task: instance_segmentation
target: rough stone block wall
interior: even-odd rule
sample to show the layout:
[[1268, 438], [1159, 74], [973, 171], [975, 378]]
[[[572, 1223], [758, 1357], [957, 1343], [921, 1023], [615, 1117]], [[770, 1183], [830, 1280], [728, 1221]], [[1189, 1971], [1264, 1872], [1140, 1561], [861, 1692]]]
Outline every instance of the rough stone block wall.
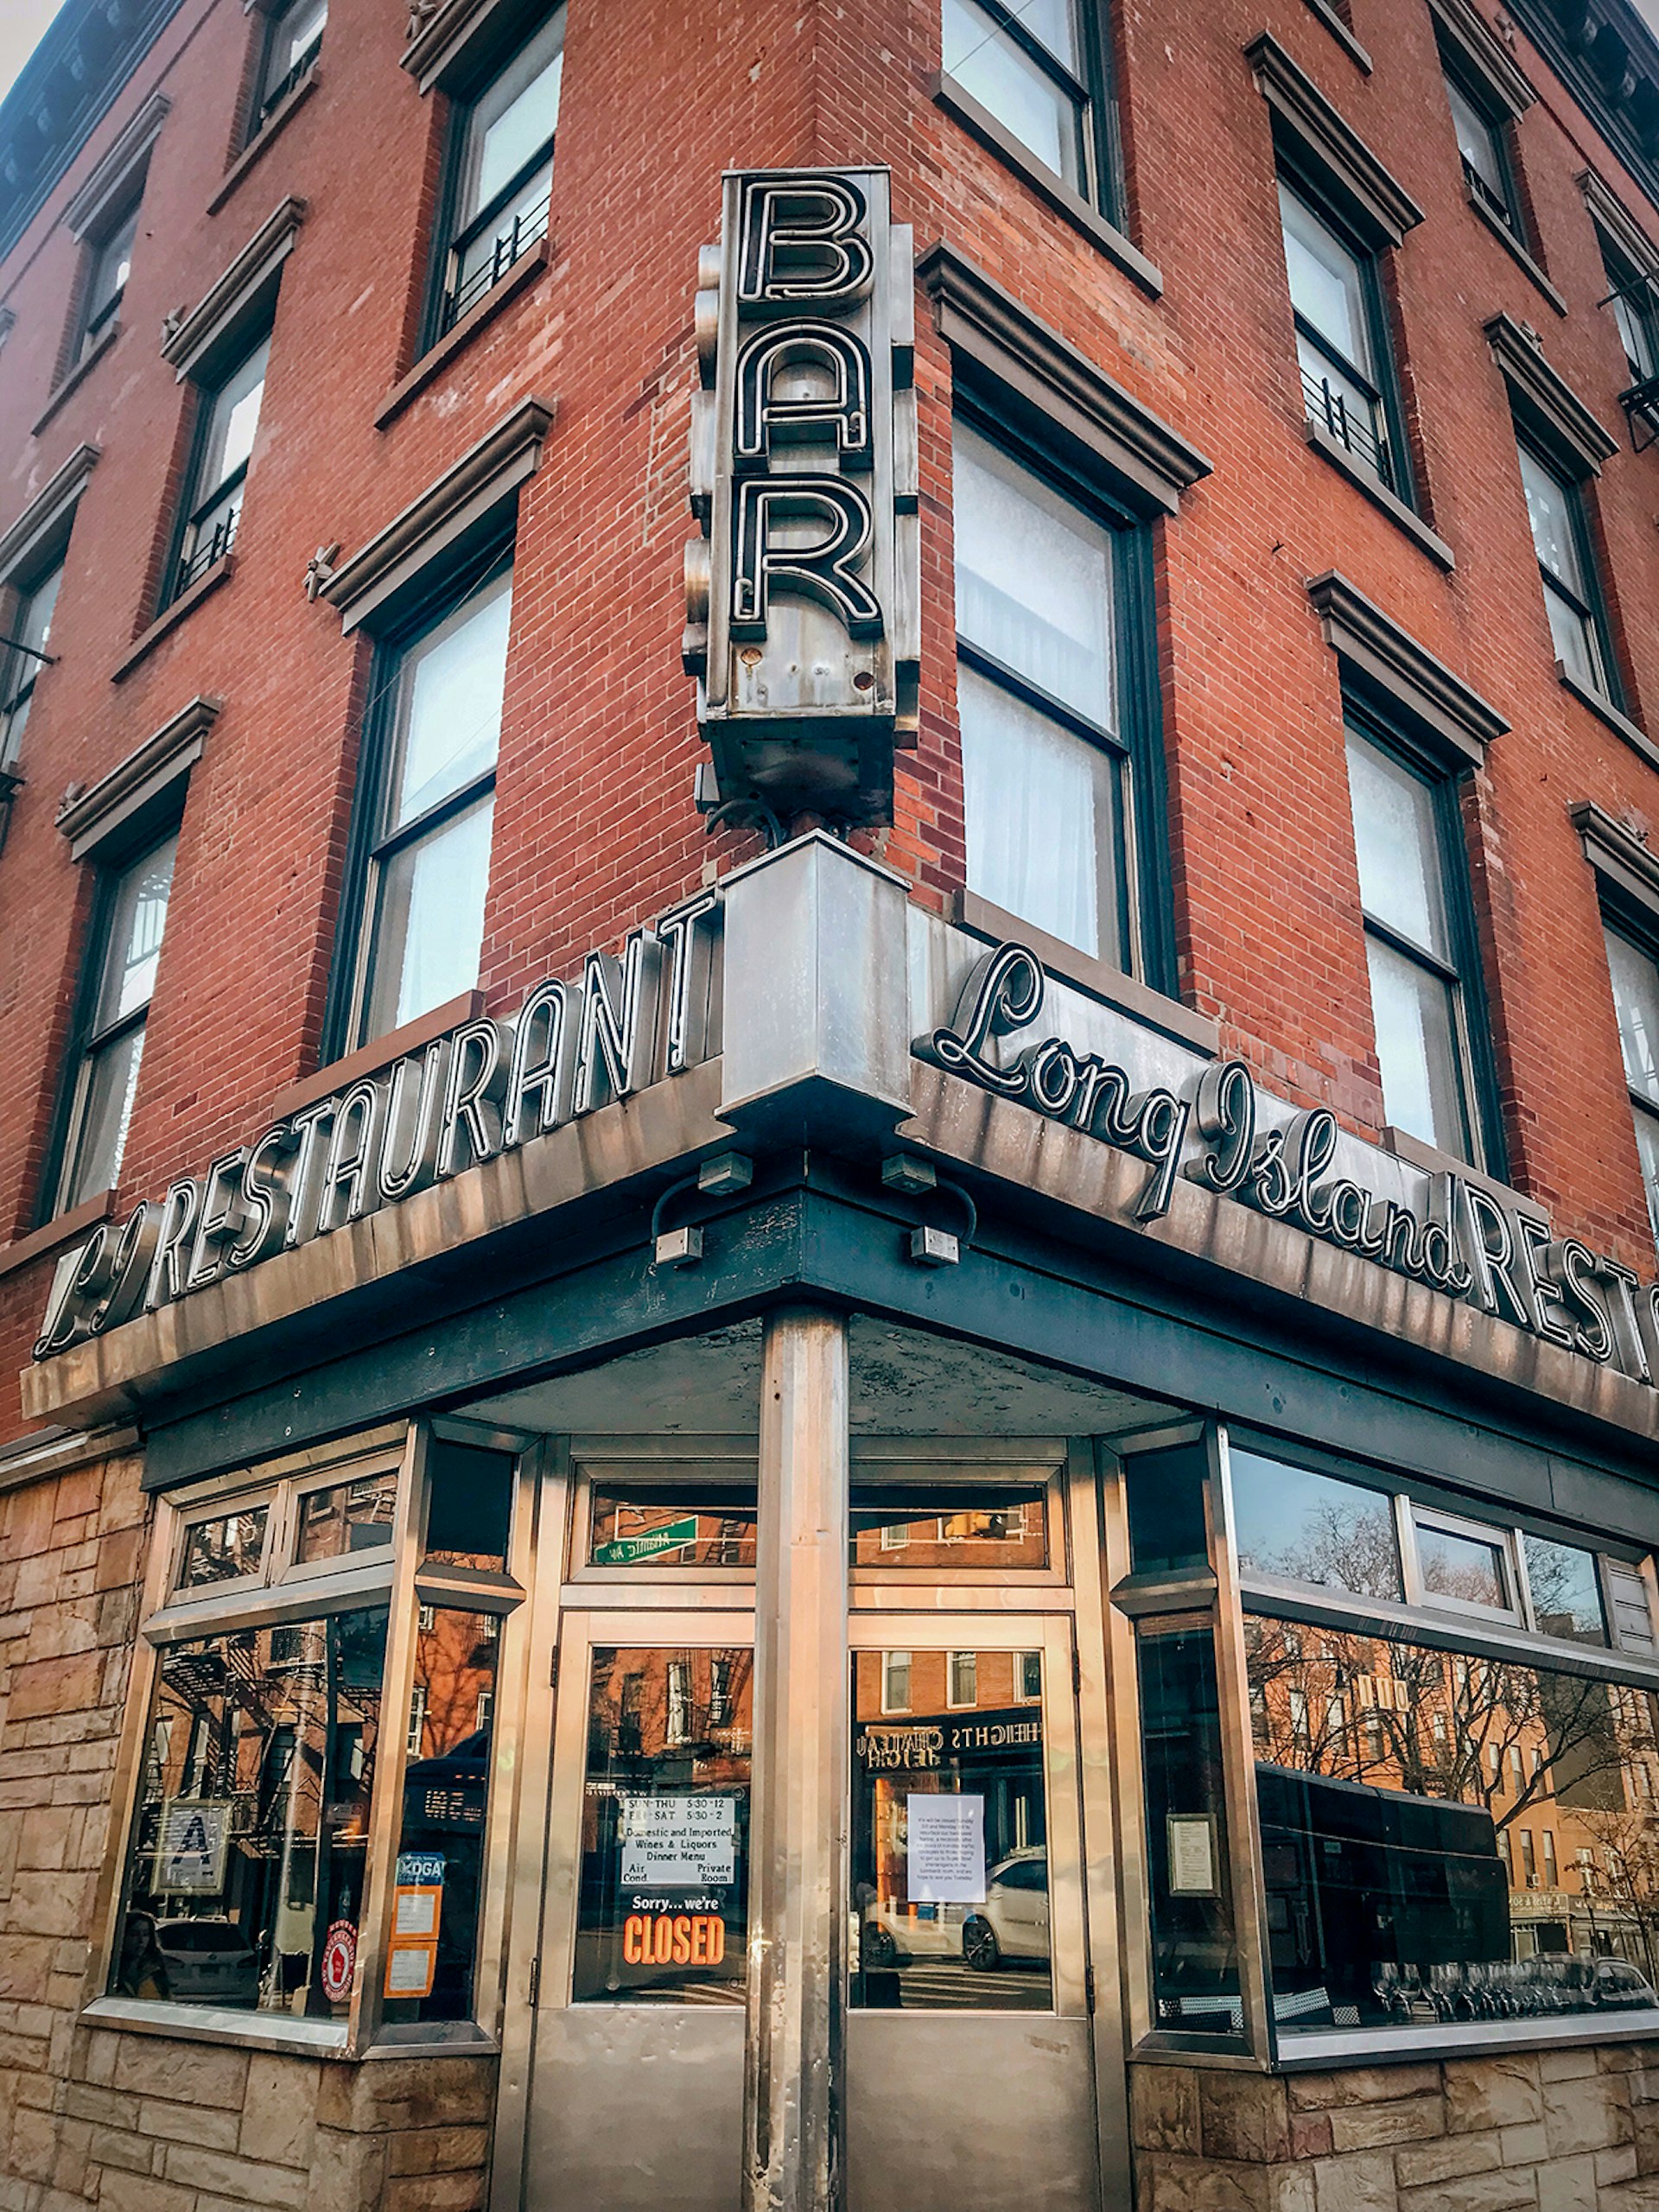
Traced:
[[1147, 2064], [1131, 2069], [1131, 2106], [1139, 2212], [1659, 2212], [1659, 2045], [1625, 2044], [1428, 2063], [1381, 2065], [1281, 2076]]

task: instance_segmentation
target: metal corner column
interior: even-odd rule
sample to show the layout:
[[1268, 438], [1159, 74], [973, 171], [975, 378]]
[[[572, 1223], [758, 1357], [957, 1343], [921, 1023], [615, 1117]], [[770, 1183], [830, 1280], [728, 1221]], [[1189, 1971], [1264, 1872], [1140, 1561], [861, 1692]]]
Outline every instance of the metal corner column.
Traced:
[[745, 2076], [742, 2212], [841, 2212], [844, 2202], [843, 2049], [847, 1896], [849, 1382], [847, 1327], [840, 1315], [788, 1307], [767, 1319], [760, 1403], [750, 1945]]

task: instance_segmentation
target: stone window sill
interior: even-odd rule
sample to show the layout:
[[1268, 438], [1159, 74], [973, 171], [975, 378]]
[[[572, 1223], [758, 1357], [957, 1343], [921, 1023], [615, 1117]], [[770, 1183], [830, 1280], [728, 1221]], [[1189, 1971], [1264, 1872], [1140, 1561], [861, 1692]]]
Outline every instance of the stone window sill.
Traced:
[[1154, 297], [1160, 296], [1165, 286], [1160, 270], [1129, 239], [1053, 172], [1045, 167], [976, 99], [946, 73], [936, 79], [932, 95], [936, 104], [990, 150], [1118, 267]]
[[1560, 662], [1556, 663], [1557, 676], [1562, 686], [1618, 734], [1652, 766], [1659, 767], [1659, 746], [1633, 721], [1601, 694], [1578, 678]]
[[551, 257], [551, 241], [544, 236], [490, 288], [447, 334], [423, 354], [380, 404], [372, 419], [377, 429], [385, 429], [410, 403], [468, 344], [476, 333], [548, 268]]
[[1471, 192], [1465, 192], [1470, 207], [1510, 254], [1559, 315], [1565, 317], [1569, 314], [1567, 303], [1513, 231]]
[[1212, 1058], [1220, 1056], [1219, 1025], [1135, 978], [1046, 933], [965, 888], [953, 894], [952, 918], [958, 926], [989, 942], [1015, 941], [1027, 946], [1057, 979], [1081, 990], [1133, 1020]]
[[235, 571], [236, 555], [228, 553], [213, 564], [177, 598], [139, 635], [111, 671], [111, 682], [120, 683], [144, 659], [154, 648], [211, 593], [231, 580]]
[[111, 348], [119, 336], [123, 327], [118, 320], [111, 323], [91, 350], [64, 378], [54, 390], [43, 410], [32, 427], [31, 435], [38, 437], [61, 407], [85, 380], [95, 366]]
[[109, 1217], [114, 1205], [116, 1192], [111, 1187], [42, 1225], [33, 1232], [0, 1248], [0, 1279], [9, 1275], [40, 1258], [54, 1253]]
[[1304, 0], [1308, 10], [1325, 28], [1365, 74], [1372, 73], [1373, 63], [1369, 52], [1355, 35], [1331, 0]]
[[368, 1075], [375, 1073], [484, 1011], [484, 995], [476, 989], [459, 995], [345, 1056], [285, 1086], [271, 1102], [268, 1117], [273, 1124]]
[[1384, 485], [1375, 472], [1356, 459], [1341, 442], [1316, 423], [1305, 421], [1306, 442], [1388, 515], [1440, 568], [1449, 571], [1456, 566], [1452, 550], [1416, 513]]
[[257, 131], [228, 168], [221, 181], [207, 204], [207, 213], [214, 214], [226, 203], [244, 178], [258, 162], [283, 126], [321, 82], [319, 67], [315, 61], [272, 110]]

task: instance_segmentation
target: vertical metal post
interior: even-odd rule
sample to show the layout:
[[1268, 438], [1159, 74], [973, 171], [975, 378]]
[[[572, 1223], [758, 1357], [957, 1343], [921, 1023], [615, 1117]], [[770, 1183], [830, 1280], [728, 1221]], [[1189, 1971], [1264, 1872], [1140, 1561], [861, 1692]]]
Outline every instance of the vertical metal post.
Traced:
[[768, 1317], [765, 1338], [760, 1413], [749, 1955], [741, 2212], [842, 2212], [844, 2198], [843, 2026], [847, 1896], [849, 1385], [846, 1326], [838, 1315], [789, 1308]]

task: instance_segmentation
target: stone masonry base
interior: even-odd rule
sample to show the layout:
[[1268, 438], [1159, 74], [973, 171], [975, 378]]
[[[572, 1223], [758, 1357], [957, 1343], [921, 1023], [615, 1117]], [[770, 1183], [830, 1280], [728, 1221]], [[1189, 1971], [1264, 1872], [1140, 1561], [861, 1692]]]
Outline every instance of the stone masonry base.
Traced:
[[1628, 2044], [1484, 2058], [1358, 2068], [1277, 2077], [1166, 2064], [1137, 2064], [1131, 2082], [1138, 2212], [1659, 2212], [1659, 2045]]

